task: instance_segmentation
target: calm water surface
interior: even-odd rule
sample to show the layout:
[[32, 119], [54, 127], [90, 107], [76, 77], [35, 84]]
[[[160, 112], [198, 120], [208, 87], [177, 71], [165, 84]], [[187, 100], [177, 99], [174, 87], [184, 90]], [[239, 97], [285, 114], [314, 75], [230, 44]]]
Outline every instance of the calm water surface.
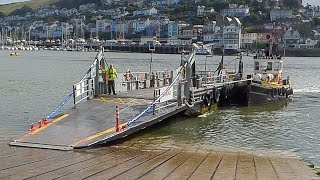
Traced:
[[[291, 102], [274, 103], [261, 106], [247, 107], [238, 107], [222, 108], [211, 114], [196, 118], [177, 117], [169, 122], [153, 128], [135, 137], [136, 141], [154, 139], [153, 143], [166, 144], [174, 146], [214, 149], [228, 149], [249, 151], [260, 154], [271, 154], [275, 153], [299, 157], [320, 166], [320, 62], [320, 58], [286, 58], [284, 74], [289, 75], [294, 87], [295, 93]], [[9, 57], [9, 51], [0, 51], [0, 100], [1, 104], [0, 113], [0, 141], [4, 142], [17, 137], [26, 132], [28, 124], [44, 117], [56, 107], [72, 90], [72, 85], [82, 77], [97, 54], [93, 52], [68, 52], [46, 51], [20, 51], [21, 57]], [[120, 73], [129, 68], [133, 71], [145, 71], [149, 69], [150, 54], [106, 53], [109, 63], [113, 63]], [[154, 70], [162, 70], [167, 69], [172, 70], [180, 64], [180, 55], [159, 55], [155, 54], [153, 66]], [[213, 70], [217, 68], [219, 57], [207, 59], [203, 56], [197, 56], [197, 70], [204, 70], [204, 63], [208, 64], [207, 69]], [[249, 74], [253, 66], [252, 59], [244, 56], [245, 70]], [[226, 63], [232, 61], [235, 57], [227, 57]], [[229, 68], [234, 68], [234, 63], [230, 63]]]

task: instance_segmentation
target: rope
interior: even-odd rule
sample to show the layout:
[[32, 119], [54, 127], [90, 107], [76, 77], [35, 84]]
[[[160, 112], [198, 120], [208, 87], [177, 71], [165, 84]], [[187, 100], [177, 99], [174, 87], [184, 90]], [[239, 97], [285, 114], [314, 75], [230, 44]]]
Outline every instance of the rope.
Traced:
[[70, 94], [61, 102], [57, 108], [55, 108], [48, 116], [47, 115], [45, 119], [47, 120], [52, 118], [56, 113], [62, 109], [62, 108], [73, 95], [73, 93]]
[[164, 92], [162, 92], [158, 98], [142, 112], [138, 115], [132, 120], [127, 123], [127, 126], [129, 126], [136, 122], [138, 120], [149, 112], [151, 109], [155, 107], [158, 102], [160, 102], [160, 100], [173, 86], [179, 78], [181, 74], [181, 73], [185, 68], [187, 64], [186, 62], [183, 66], [180, 66], [180, 71], [178, 72], [176, 77], [170, 85], [170, 86], [167, 87]]

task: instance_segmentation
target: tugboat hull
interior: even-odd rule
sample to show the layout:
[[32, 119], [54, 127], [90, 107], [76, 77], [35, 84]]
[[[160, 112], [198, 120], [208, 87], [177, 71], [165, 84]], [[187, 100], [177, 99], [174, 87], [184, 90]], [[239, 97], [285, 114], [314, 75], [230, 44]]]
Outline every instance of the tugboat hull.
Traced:
[[260, 84], [252, 83], [250, 87], [250, 93], [249, 104], [259, 104], [268, 102], [273, 101], [281, 100], [289, 98], [293, 93], [293, 92], [292, 88], [288, 87], [269, 88], [261, 86]]

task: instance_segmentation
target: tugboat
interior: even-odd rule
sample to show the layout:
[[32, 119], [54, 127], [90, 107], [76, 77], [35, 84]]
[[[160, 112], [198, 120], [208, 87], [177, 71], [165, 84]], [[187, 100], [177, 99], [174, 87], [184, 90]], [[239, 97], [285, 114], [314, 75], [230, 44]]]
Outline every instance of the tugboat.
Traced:
[[269, 50], [264, 53], [259, 52], [254, 58], [254, 71], [252, 83], [250, 85], [250, 93], [249, 104], [254, 104], [268, 102], [268, 101], [284, 99], [289, 98], [293, 94], [293, 90], [290, 82], [289, 77], [284, 78], [282, 75], [284, 61], [282, 56], [272, 55], [272, 46], [273, 42], [272, 40], [269, 46]]

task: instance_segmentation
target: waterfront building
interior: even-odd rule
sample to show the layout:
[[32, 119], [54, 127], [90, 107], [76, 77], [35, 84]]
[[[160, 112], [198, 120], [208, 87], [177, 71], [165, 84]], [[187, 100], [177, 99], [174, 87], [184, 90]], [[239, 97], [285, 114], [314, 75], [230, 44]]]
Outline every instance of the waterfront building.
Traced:
[[183, 21], [179, 21], [177, 22], [171, 21], [170, 23], [169, 21], [168, 28], [168, 37], [174, 37], [182, 34], [181, 33], [182, 28], [187, 27], [188, 25], [187, 23]]
[[240, 42], [241, 36], [241, 28], [242, 24], [239, 19], [235, 17], [236, 18], [231, 19], [231, 18], [228, 19], [229, 23], [222, 28], [223, 32], [223, 44], [225, 49], [235, 50], [240, 49], [240, 45], [241, 41]]
[[243, 32], [241, 35], [241, 48], [243, 49], [255, 47], [255, 43], [257, 42], [257, 33], [251, 33]]

